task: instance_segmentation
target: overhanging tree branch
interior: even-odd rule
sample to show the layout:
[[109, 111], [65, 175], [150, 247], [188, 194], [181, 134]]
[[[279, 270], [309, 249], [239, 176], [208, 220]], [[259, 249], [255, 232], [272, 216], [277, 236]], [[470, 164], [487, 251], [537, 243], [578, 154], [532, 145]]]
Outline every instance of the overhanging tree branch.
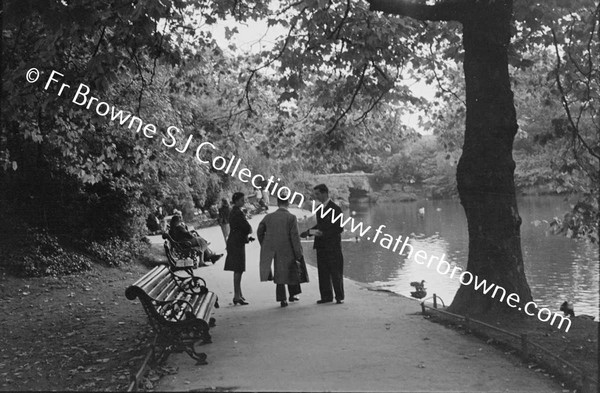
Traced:
[[451, 94], [453, 96], [459, 101], [466, 107], [466, 102], [453, 91], [444, 87], [441, 80], [438, 75], [436, 71], [435, 55], [433, 51], [432, 44], [432, 42], [429, 46], [429, 48], [433, 63], [433, 65], [431, 69], [437, 82], [438, 86], [442, 91], [442, 92]]
[[[250, 76], [248, 77], [245, 88], [245, 97], [248, 108], [250, 113], [254, 112], [253, 111], [250, 100], [249, 94], [252, 80], [257, 72], [272, 65], [275, 61], [282, 57], [288, 45], [295, 27], [296, 23], [292, 22], [289, 29], [285, 40], [283, 45], [278, 54], [261, 66], [257, 68], [251, 70]], [[306, 6], [301, 12], [301, 14], [306, 10]]]
[[368, 114], [380, 103], [384, 96], [388, 93], [389, 89], [382, 91], [380, 95], [374, 100], [372, 100], [372, 102], [370, 106], [364, 111], [362, 115], [355, 119], [353, 120], [356, 122], [361, 122], [365, 120], [366, 120]]
[[350, 0], [347, 0], [346, 5], [346, 9], [344, 14], [340, 22], [336, 27], [328, 36], [327, 38], [330, 39], [335, 35], [335, 39], [339, 39], [339, 36], [342, 29], [346, 21], [351, 7]]
[[463, 21], [471, 15], [471, 10], [476, 5], [474, 0], [455, 0], [435, 1], [432, 5], [423, 0], [368, 0], [371, 11], [380, 11], [391, 14], [407, 16], [419, 20], [442, 21]]
[[342, 112], [340, 116], [337, 117], [334, 123], [326, 133], [329, 134], [334, 131], [337, 126], [341, 120], [345, 117], [352, 107], [357, 96], [363, 84], [366, 71], [368, 67], [368, 62], [363, 68], [358, 82], [349, 104], [346, 109]]
[[380, 103], [386, 94], [390, 91], [393, 84], [398, 78], [400, 74], [400, 67], [397, 67], [396, 75], [393, 81], [391, 81], [384, 71], [372, 60], [371, 63], [375, 69], [384, 77], [387, 82], [389, 82], [389, 88], [383, 89], [381, 93], [375, 100], [371, 100], [369, 107], [364, 111], [362, 115], [353, 120], [356, 122], [360, 122], [364, 123], [366, 119], [368, 114]]
[[567, 116], [568, 120], [570, 124], [574, 135], [592, 156], [599, 160], [600, 160], [600, 156], [589, 146], [585, 140], [580, 134], [577, 125], [572, 116], [569, 104], [560, 77], [560, 70], [562, 66], [560, 58], [560, 54], [558, 46], [558, 41], [554, 29], [550, 29], [553, 37], [553, 42], [555, 49], [557, 61], [556, 70], [556, 78], [557, 86], [560, 92], [562, 104], [565, 109]]
[[290, 4], [286, 7], [278, 11], [277, 16], [281, 16], [283, 15], [292, 8], [302, 4], [304, 1], [305, 0], [301, 0]]
[[97, 44], [91, 57], [92, 59], [97, 54], [101, 43], [104, 37], [106, 29], [106, 25], [105, 27], [104, 25], [100, 36], [98, 40]]

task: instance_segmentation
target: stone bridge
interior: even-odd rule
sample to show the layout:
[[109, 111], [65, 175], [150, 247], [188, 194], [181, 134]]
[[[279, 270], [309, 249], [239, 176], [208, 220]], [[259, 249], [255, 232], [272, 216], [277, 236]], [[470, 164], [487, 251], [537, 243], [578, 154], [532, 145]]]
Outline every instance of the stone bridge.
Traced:
[[325, 183], [330, 189], [330, 193], [333, 198], [339, 201], [342, 205], [346, 205], [352, 201], [360, 203], [381, 201], [398, 202], [413, 201], [419, 199], [419, 194], [423, 194], [421, 190], [411, 185], [395, 183], [391, 184], [376, 185], [374, 174], [361, 172], [328, 174], [315, 175], [315, 183]]
[[331, 189], [332, 195], [334, 198], [343, 200], [349, 203], [350, 199], [358, 201], [368, 201], [373, 191], [373, 174], [361, 172], [355, 172], [351, 173], [325, 174], [319, 175], [315, 175], [316, 183], [324, 183]]

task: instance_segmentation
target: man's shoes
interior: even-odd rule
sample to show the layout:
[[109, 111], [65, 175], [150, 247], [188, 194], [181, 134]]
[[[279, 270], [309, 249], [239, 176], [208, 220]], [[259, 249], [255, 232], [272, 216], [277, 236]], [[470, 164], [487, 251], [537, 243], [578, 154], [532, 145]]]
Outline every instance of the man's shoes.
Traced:
[[345, 302], [342, 300], [338, 300], [340, 299], [336, 300], [336, 304], [342, 304]]
[[281, 301], [280, 303], [281, 307], [287, 307], [288, 305], [287, 301]]
[[334, 300], [326, 300], [322, 299], [320, 300], [319, 300], [315, 303], [320, 304], [330, 303]]
[[290, 296], [289, 299], [290, 302], [299, 301], [300, 299], [294, 296]]

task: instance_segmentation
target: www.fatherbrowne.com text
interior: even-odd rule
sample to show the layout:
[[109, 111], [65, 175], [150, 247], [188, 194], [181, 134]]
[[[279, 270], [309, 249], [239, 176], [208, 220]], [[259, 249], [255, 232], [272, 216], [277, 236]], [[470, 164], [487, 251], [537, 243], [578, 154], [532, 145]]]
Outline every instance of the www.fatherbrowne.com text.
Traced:
[[[422, 250], [415, 251], [409, 241], [409, 237], [399, 236], [395, 238], [391, 235], [383, 232], [384, 225], [379, 226], [372, 237], [367, 235], [371, 230], [370, 226], [364, 226], [362, 222], [356, 224], [353, 217], [344, 218], [343, 214], [335, 215], [332, 209], [324, 210], [323, 205], [316, 206], [315, 201], [312, 202], [312, 214], [319, 213], [323, 219], [331, 214], [331, 221], [345, 228], [349, 223], [352, 234], [358, 231], [359, 236], [375, 243], [386, 249], [401, 255], [407, 250], [409, 257], [419, 264], [427, 264], [427, 269], [436, 261], [436, 269], [439, 274], [445, 275], [450, 273], [450, 278], [457, 276], [462, 285], [473, 285], [475, 291], [481, 290], [484, 295], [490, 293], [494, 300], [499, 292], [499, 302], [505, 301], [512, 308], [518, 308], [530, 316], [536, 315], [532, 310], [537, 310], [537, 318], [543, 322], [549, 322], [552, 326], [559, 318], [558, 329], [567, 321], [565, 331], [569, 331], [571, 320], [544, 307], [538, 310], [536, 302], [530, 301], [521, 308], [519, 294], [512, 293], [507, 296], [504, 288], [480, 279], [471, 273], [449, 263], [444, 260], [445, 254], [440, 257], [433, 255], [428, 259], [426, 251]], [[52, 69], [43, 89], [55, 88], [57, 96], [69, 95], [72, 103], [91, 111], [102, 117], [109, 117], [111, 122], [143, 134], [147, 139], [154, 139], [158, 132], [157, 127], [151, 123], [146, 123], [140, 118], [106, 103], [91, 95], [90, 87], [80, 82], [74, 94], [65, 93], [71, 90], [71, 86], [65, 83], [58, 83], [64, 75]], [[221, 156], [213, 157], [212, 161], [204, 160], [200, 152], [205, 149], [219, 150], [213, 143], [205, 141], [198, 144], [195, 151], [195, 157], [199, 163], [205, 165], [211, 163], [214, 169], [238, 178], [243, 183], [251, 182], [254, 187], [259, 187], [267, 180], [266, 190], [271, 194], [287, 200], [292, 204], [298, 199], [297, 207], [302, 208], [305, 200], [303, 193], [293, 192], [286, 186], [278, 187], [280, 179], [275, 180], [274, 176], [266, 177], [259, 174], [252, 175], [251, 169], [244, 167], [240, 169], [241, 159], [233, 155], [228, 159]], [[166, 129], [166, 133], [160, 133], [163, 145], [182, 154], [187, 151], [194, 137], [194, 133], [178, 142], [177, 135], [183, 131], [173, 125]], [[38, 81], [41, 72], [36, 68], [30, 68], [26, 74], [26, 82], [33, 83]]]
[[561, 328], [566, 321], [565, 332], [569, 331], [571, 324], [571, 319], [557, 313], [553, 313], [547, 308], [538, 309], [537, 304], [532, 301], [528, 302], [521, 308], [519, 294], [511, 293], [507, 296], [506, 289], [493, 283], [489, 283], [468, 271], [463, 271], [461, 267], [452, 265], [445, 260], [445, 253], [440, 256], [432, 255], [428, 258], [427, 252], [423, 250], [415, 250], [409, 242], [409, 237], [400, 235], [395, 238], [391, 235], [383, 232], [385, 225], [381, 225], [371, 234], [371, 226], [364, 226], [362, 222], [356, 223], [352, 216], [344, 218], [343, 212], [336, 215], [332, 208], [325, 210], [324, 205], [312, 201], [312, 213], [323, 218], [330, 216], [332, 223], [339, 223], [340, 227], [345, 227], [353, 233], [357, 233], [360, 237], [378, 244], [384, 248], [400, 255], [406, 255], [419, 264], [426, 264], [427, 268], [434, 266], [438, 273], [444, 275], [450, 274], [450, 278], [458, 278], [460, 284], [468, 286], [472, 284], [475, 291], [481, 290], [482, 294], [489, 295], [495, 299], [499, 295], [498, 301], [503, 302], [506, 298], [506, 304], [512, 308], [516, 308], [530, 316], [536, 315], [533, 311], [537, 311], [537, 318], [543, 322], [547, 322], [551, 325], [558, 321], [557, 328]]

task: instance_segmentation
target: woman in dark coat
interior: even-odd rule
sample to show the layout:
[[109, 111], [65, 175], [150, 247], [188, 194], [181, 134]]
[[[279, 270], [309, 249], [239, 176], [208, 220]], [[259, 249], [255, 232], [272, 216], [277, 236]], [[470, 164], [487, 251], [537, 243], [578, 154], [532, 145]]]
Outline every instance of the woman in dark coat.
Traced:
[[242, 275], [245, 270], [245, 244], [252, 240], [248, 235], [252, 233], [252, 229], [241, 209], [245, 202], [244, 194], [240, 192], [235, 192], [232, 198], [233, 207], [229, 216], [230, 232], [227, 241], [227, 255], [225, 263], [224, 270], [234, 272], [234, 296], [233, 301], [234, 305], [248, 305], [243, 296], [241, 289], [241, 281]]

